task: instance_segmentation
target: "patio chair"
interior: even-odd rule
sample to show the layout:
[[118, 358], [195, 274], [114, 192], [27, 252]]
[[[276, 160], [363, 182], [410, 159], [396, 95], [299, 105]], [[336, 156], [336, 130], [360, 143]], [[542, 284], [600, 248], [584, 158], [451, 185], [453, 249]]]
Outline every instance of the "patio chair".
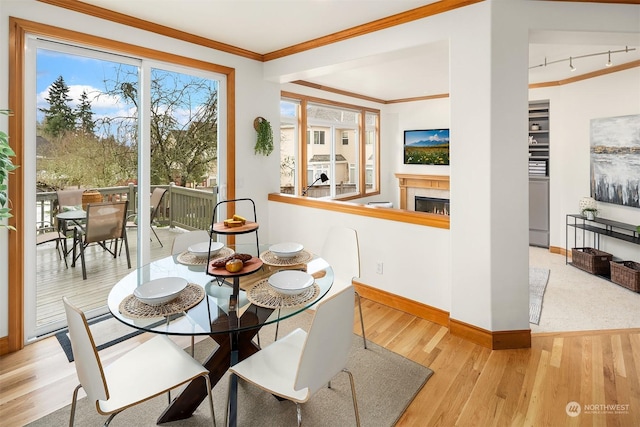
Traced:
[[79, 388], [84, 388], [87, 398], [100, 414], [109, 416], [104, 425], [108, 426], [114, 417], [125, 409], [170, 391], [172, 389], [203, 377], [202, 385], [207, 387], [209, 410], [215, 427], [215, 416], [208, 370], [186, 353], [165, 335], [157, 335], [153, 338], [144, 342], [106, 366], [102, 364], [91, 332], [84, 313], [63, 297], [71, 344], [75, 360], [75, 367], [80, 384], [75, 389], [73, 394], [69, 425], [73, 427]]
[[68, 269], [64, 244], [66, 242], [66, 238], [60, 231], [55, 229], [49, 222], [43, 222], [39, 228], [38, 226], [36, 237], [36, 246], [43, 244], [56, 242], [56, 250], [58, 253], [60, 260], [64, 259], [65, 265]]
[[[83, 210], [82, 202], [82, 198], [84, 191], [83, 189], [73, 189], [69, 190], [56, 190], [57, 195], [58, 213], [60, 213], [72, 210]], [[58, 224], [58, 230], [67, 238], [73, 238], [73, 227], [69, 227], [66, 221], [60, 221]], [[67, 248], [66, 239], [63, 241], [65, 254], [67, 253]]]
[[[120, 202], [113, 202], [91, 203], [87, 205], [87, 209], [86, 224], [84, 228], [78, 227], [74, 228], [74, 241], [72, 267], [74, 266], [77, 258], [76, 251], [76, 246], [79, 248], [82, 267], [83, 277], [86, 281], [85, 248], [91, 244], [98, 244], [107, 252], [115, 258], [118, 253], [118, 240], [125, 247], [128, 267], [131, 268], [130, 256], [125, 225], [128, 201], [122, 201]], [[113, 250], [106, 244], [106, 240], [115, 242], [115, 246]]]
[[[150, 226], [151, 230], [162, 247], [164, 247], [160, 239], [154, 229], [153, 224], [159, 211], [159, 208], [166, 193], [168, 189], [160, 188], [159, 187], [154, 189], [151, 195], [150, 208]], [[138, 225], [137, 214], [127, 216], [126, 228], [136, 228]]]
[[[341, 370], [349, 375], [356, 425], [360, 425], [354, 381], [351, 373], [346, 368], [353, 337], [354, 295], [354, 286], [347, 286], [337, 293], [320, 301], [308, 333], [299, 328], [228, 369], [231, 373], [278, 397], [293, 401], [296, 405], [298, 426], [302, 425], [301, 403], [307, 402], [314, 394], [330, 382]], [[227, 420], [229, 405], [227, 404]]]

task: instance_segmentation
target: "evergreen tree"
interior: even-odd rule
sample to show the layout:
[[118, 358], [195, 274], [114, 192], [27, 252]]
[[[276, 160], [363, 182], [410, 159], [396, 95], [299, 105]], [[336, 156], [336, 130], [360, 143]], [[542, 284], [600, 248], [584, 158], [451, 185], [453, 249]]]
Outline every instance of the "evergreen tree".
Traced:
[[80, 132], [86, 136], [93, 135], [95, 124], [93, 120], [93, 113], [91, 109], [91, 103], [88, 98], [86, 91], [83, 91], [80, 98], [80, 102], [76, 108], [75, 115], [78, 121], [77, 127]]
[[59, 76], [49, 89], [48, 95], [45, 99], [50, 105], [49, 109], [42, 108], [39, 110], [45, 113], [44, 124], [44, 128], [45, 132], [54, 137], [58, 137], [69, 131], [75, 130], [75, 115], [72, 109], [68, 104], [71, 100], [68, 96], [69, 88], [64, 81], [63, 77]]

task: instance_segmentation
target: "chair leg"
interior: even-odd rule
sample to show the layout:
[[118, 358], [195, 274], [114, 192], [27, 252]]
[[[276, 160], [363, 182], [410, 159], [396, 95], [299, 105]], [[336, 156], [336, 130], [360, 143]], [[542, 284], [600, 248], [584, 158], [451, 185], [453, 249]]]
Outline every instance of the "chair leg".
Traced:
[[83, 280], [87, 279], [86, 269], [85, 258], [85, 254], [84, 252], [85, 248], [85, 244], [81, 241], [79, 243], [80, 249], [81, 267], [82, 265]]
[[151, 225], [151, 230], [160, 244], [161, 246], [162, 248], [163, 246], [163, 245], [157, 234]]
[[358, 306], [360, 319], [361, 325], [362, 333], [364, 348], [367, 349], [367, 344], [366, 340], [365, 331], [362, 312], [360, 295], [356, 292], [355, 291], [355, 295], [357, 299]]
[[103, 427], [107, 427], [109, 426], [111, 421], [115, 418], [115, 416], [119, 414], [122, 411], [118, 411], [110, 415], [106, 421], [105, 422], [103, 426]]
[[342, 371], [347, 373], [349, 377], [351, 387], [352, 397], [354, 409], [356, 420], [356, 427], [360, 427], [360, 420], [356, 396], [355, 385], [352, 373], [348, 370], [346, 368]]
[[212, 388], [210, 379], [208, 374], [204, 374], [203, 376], [205, 379], [207, 389], [209, 405], [212, 419], [213, 421], [213, 426], [216, 427], [215, 413], [214, 410], [212, 392]]
[[301, 427], [302, 423], [302, 419], [301, 406], [300, 404], [296, 402], [295, 405], [296, 405], [297, 421], [297, 426], [300, 427]]
[[74, 425], [75, 411], [76, 409], [77, 397], [79, 389], [83, 386], [80, 383], [75, 389], [73, 393], [72, 399], [72, 403], [70, 416], [69, 427], [73, 427]]

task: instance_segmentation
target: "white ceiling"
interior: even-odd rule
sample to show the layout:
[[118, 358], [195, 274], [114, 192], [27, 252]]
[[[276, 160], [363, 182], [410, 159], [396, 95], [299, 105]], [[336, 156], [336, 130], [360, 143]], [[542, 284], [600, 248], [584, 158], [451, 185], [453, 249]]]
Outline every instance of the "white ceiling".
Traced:
[[[81, 0], [88, 3], [260, 54], [264, 54], [403, 12], [438, 1], [436, 0], [179, 0]], [[383, 100], [392, 100], [448, 93], [448, 42], [439, 42], [380, 57], [366, 66], [308, 79], [307, 81]], [[628, 34], [538, 32], [530, 34], [530, 66], [562, 59], [600, 52], [623, 49], [628, 46], [636, 51], [612, 55], [612, 63], [617, 64], [640, 60], [640, 33]], [[570, 71], [568, 62], [530, 69], [529, 82], [534, 83], [559, 80], [605, 68], [607, 55], [573, 60], [576, 72]], [[424, 69], [430, 70], [429, 79], [424, 78]], [[392, 75], [394, 86], [386, 83]]]

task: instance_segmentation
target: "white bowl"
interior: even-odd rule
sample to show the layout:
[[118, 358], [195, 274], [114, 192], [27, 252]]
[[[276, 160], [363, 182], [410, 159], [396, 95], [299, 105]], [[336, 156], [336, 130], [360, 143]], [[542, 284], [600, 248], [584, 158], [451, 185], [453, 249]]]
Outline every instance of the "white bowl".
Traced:
[[143, 284], [136, 288], [133, 293], [135, 297], [145, 304], [155, 306], [163, 304], [176, 298], [181, 291], [185, 289], [188, 283], [186, 279], [175, 277], [166, 277], [153, 280]]
[[214, 255], [218, 253], [224, 246], [224, 244], [220, 242], [215, 242], [204, 242], [195, 244], [188, 247], [188, 251], [194, 255], [199, 258], [207, 258], [209, 254]]
[[288, 295], [296, 295], [301, 293], [314, 284], [314, 277], [305, 272], [297, 270], [285, 270], [276, 273], [269, 277], [268, 282], [273, 289], [280, 293]]
[[301, 244], [293, 242], [286, 242], [284, 243], [274, 244], [269, 247], [269, 249], [276, 257], [281, 258], [292, 258], [299, 254], [304, 248]]

